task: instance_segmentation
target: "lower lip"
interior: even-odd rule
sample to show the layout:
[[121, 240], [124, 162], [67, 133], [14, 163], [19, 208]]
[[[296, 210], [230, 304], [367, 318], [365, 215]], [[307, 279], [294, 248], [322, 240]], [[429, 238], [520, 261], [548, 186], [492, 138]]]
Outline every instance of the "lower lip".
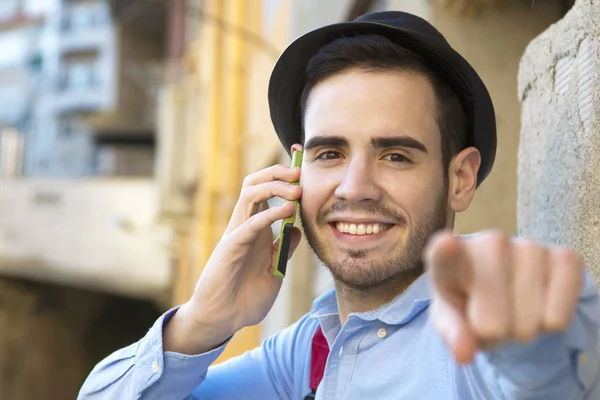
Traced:
[[381, 231], [376, 234], [355, 235], [347, 233], [340, 232], [336, 227], [329, 223], [329, 226], [333, 232], [335, 238], [341, 241], [354, 244], [368, 243], [370, 244], [374, 241], [379, 240], [383, 238], [389, 234], [397, 225], [394, 225]]

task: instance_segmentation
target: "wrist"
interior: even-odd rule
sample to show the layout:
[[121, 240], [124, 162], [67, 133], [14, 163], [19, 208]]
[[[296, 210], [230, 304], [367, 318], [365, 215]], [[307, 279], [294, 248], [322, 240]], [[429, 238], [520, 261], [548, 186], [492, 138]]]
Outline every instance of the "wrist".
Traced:
[[223, 324], [201, 317], [198, 313], [194, 312], [193, 307], [189, 303], [185, 303], [177, 311], [164, 327], [163, 332], [163, 350], [175, 352], [190, 355], [202, 354], [215, 349], [219, 347], [234, 334], [236, 330]]

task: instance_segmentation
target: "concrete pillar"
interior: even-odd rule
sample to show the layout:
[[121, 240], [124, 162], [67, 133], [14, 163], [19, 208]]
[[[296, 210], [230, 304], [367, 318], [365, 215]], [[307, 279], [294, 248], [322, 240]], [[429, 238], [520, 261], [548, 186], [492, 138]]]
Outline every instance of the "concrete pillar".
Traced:
[[522, 104], [522, 123], [518, 170], [518, 234], [550, 243], [557, 243], [567, 245], [581, 252], [588, 268], [600, 279], [600, 44], [600, 4], [591, 0], [578, 0], [569, 13], [559, 22], [551, 27], [530, 43], [522, 59], [519, 74], [519, 93]]

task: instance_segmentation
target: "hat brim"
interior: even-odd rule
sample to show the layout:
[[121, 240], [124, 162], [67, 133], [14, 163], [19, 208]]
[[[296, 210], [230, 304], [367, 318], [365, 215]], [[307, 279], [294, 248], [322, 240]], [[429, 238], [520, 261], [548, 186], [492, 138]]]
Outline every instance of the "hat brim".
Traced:
[[301, 141], [301, 119], [299, 102], [305, 83], [305, 70], [310, 59], [318, 52], [321, 47], [337, 38], [362, 34], [379, 34], [420, 55], [431, 69], [455, 91], [467, 116], [469, 133], [467, 145], [476, 147], [481, 154], [481, 164], [478, 173], [478, 185], [488, 176], [494, 163], [497, 141], [494, 109], [489, 93], [478, 75], [467, 61], [442, 40], [437, 40], [414, 31], [374, 22], [346, 22], [326, 26], [312, 31], [300, 37], [287, 47], [278, 60], [270, 78], [268, 96], [271, 118], [276, 132], [282, 144], [289, 153], [292, 145]]

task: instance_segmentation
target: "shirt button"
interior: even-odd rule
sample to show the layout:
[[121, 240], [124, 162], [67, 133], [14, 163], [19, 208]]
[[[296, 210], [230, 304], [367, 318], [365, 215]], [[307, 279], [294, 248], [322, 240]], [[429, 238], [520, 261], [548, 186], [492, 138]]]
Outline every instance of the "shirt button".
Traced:
[[155, 359], [152, 363], [152, 369], [153, 373], [158, 373], [159, 371], [159, 366], [156, 360]]
[[380, 328], [377, 333], [378, 337], [381, 338], [385, 338], [387, 335], [387, 330], [384, 328]]
[[588, 361], [588, 358], [587, 353], [581, 353], [579, 356], [579, 361], [582, 365], [586, 365]]

